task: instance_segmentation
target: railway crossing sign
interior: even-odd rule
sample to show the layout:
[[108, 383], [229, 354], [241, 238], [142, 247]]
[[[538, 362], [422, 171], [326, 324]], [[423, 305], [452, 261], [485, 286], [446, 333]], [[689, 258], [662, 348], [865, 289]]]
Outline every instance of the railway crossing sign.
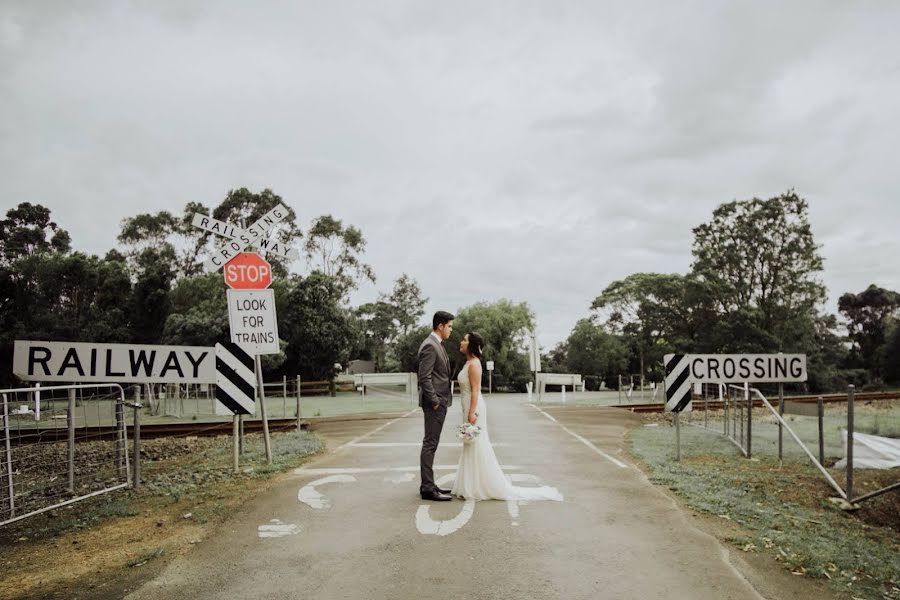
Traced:
[[239, 345], [252, 355], [275, 354], [280, 352], [275, 305], [274, 290], [270, 289], [238, 290], [230, 288], [227, 292], [231, 341]]
[[205, 269], [211, 272], [223, 267], [226, 263], [250, 246], [256, 246], [265, 252], [276, 254], [280, 257], [296, 259], [300, 256], [297, 251], [266, 237], [268, 231], [288, 216], [289, 210], [285, 205], [279, 204], [247, 229], [243, 229], [233, 224], [216, 220], [209, 216], [199, 213], [195, 213], [192, 220], [192, 225], [228, 239], [226, 245], [217, 251], [215, 255], [204, 263]]
[[265, 289], [272, 283], [272, 274], [271, 265], [258, 254], [250, 252], [242, 252], [229, 261], [225, 266], [223, 270], [226, 284], [233, 289]]
[[216, 414], [255, 415], [255, 398], [257, 386], [257, 380], [254, 370], [254, 358], [234, 343], [218, 344], [215, 345], [216, 365]]
[[806, 354], [777, 354], [726, 354], [714, 355], [692, 354], [669, 354], [664, 356], [666, 401], [666, 412], [691, 411], [692, 383], [716, 383], [759, 382], [776, 383], [803, 382], [807, 380]]

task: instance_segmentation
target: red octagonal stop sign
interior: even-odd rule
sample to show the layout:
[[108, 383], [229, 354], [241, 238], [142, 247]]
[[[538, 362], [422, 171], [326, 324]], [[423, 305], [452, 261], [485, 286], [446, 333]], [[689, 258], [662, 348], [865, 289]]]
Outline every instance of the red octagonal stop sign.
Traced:
[[258, 254], [250, 252], [242, 252], [229, 261], [223, 269], [225, 281], [232, 289], [265, 289], [271, 284], [272, 280], [270, 264]]

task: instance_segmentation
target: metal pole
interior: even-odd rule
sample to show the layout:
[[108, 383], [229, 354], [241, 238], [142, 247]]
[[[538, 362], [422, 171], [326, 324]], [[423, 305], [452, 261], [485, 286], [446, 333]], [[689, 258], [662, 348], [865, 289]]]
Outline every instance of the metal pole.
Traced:
[[704, 402], [704, 427], [708, 429], [708, 393], [706, 393], [708, 390], [708, 386], [704, 389], [701, 385], [701, 388], [704, 392], [703, 396]]
[[819, 443], [819, 459], [820, 463], [824, 464], [824, 426], [823, 422], [824, 418], [824, 399], [820, 396], [817, 400], [817, 404]]
[[489, 396], [492, 396], [492, 370], [490, 370], [489, 373]]
[[8, 486], [10, 513], [10, 519], [16, 516], [14, 493], [13, 472], [12, 468], [11, 445], [10, 440], [11, 434], [10, 429], [8, 407], [8, 401], [7, 394], [2, 394], [3, 404], [3, 414], [5, 434], [6, 467]]
[[853, 498], [853, 452], [854, 430], [854, 415], [855, 385], [849, 385], [848, 394], [848, 414], [847, 447], [847, 479], [846, 492], [848, 501]]
[[283, 413], [282, 417], [285, 418], [287, 417], [286, 408], [287, 391], [287, 387], [286, 374], [283, 378]]
[[240, 444], [239, 437], [239, 416], [234, 414], [233, 419], [233, 471], [236, 475], [239, 471], [239, 448]]
[[140, 486], [141, 476], [140, 437], [140, 418], [142, 407], [139, 394], [134, 407], [133, 448], [134, 465], [132, 487], [134, 490], [138, 490]]
[[727, 396], [723, 394], [724, 387], [722, 383], [718, 384], [719, 394], [719, 400], [723, 403], [724, 413], [723, 415], [724, 433], [727, 437], [728, 433], [728, 424], [729, 410]]
[[297, 427], [299, 431], [301, 424], [301, 378], [298, 374], [297, 379], [297, 392], [296, 397], [297, 403], [296, 413], [297, 421]]
[[116, 462], [119, 476], [121, 476], [125, 465], [124, 456], [124, 444], [125, 440], [124, 431], [124, 397], [118, 397], [115, 402], [115, 415], [117, 436], [115, 446]]
[[[778, 457], [781, 465], [783, 466], [783, 427], [779, 421], [778, 428]], [[779, 383], [778, 391], [779, 401], [779, 415], [783, 417], [784, 413], [784, 388], [783, 383]]]
[[264, 444], [267, 464], [272, 464], [272, 452], [269, 431], [265, 398], [265, 393], [260, 360], [259, 355], [255, 355], [255, 363], [258, 387], [258, 395], [260, 402], [261, 415], [263, 424]]
[[240, 414], [242, 415], [238, 415], [239, 423], [239, 450], [240, 454], [244, 454], [244, 415]]
[[622, 381], [621, 374], [619, 374], [618, 377], [618, 390], [617, 388], [618, 404], [621, 405], [622, 403]]
[[69, 392], [67, 416], [68, 436], [68, 442], [67, 447], [68, 453], [68, 491], [73, 494], [75, 487], [74, 480], [75, 444], [75, 422], [74, 424], [75, 412], [76, 389], [72, 387]]
[[680, 413], [676, 412], [674, 416], [676, 428], [676, 461], [680, 461], [681, 457], [680, 444], [680, 430], [681, 432], [680, 423]]
[[750, 383], [745, 381], [744, 384], [744, 398], [747, 402], [747, 458], [751, 457], [753, 453], [753, 402], [750, 398]]

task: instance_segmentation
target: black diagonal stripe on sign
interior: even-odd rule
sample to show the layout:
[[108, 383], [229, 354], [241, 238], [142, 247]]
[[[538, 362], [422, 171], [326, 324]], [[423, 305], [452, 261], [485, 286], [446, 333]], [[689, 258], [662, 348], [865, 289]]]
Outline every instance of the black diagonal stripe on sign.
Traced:
[[667, 378], [677, 367], [684, 358], [686, 356], [683, 354], [675, 354], [671, 360], [667, 363], [665, 367], [665, 372]]
[[672, 412], [679, 412], [683, 411], [687, 404], [691, 402], [692, 398], [692, 391], [693, 390], [689, 389], [684, 396], [673, 409]]
[[230, 342], [226, 342], [221, 345], [249, 370], [254, 372], [254, 358], [239, 346], [237, 344]]
[[249, 398], [253, 399], [255, 396], [255, 389], [253, 385], [242, 378], [228, 365], [221, 358], [217, 357], [216, 360], [216, 370], [227, 379]]
[[215, 396], [217, 401], [221, 402], [230, 411], [235, 414], [251, 414], [248, 410], [226, 393], [219, 387], [217, 387]]
[[672, 400], [671, 396], [677, 392], [683, 384], [688, 378], [690, 369], [685, 367], [682, 372], [679, 374], [674, 382], [666, 387], [666, 396], [667, 400]]

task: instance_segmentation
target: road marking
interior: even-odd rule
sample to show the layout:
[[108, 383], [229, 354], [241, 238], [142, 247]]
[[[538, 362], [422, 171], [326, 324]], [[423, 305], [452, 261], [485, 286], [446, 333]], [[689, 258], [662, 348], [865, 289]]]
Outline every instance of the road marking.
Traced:
[[553, 417], [538, 407], [532, 404], [528, 405], [532, 407], [548, 418], [556, 423], [565, 431], [587, 446], [601, 456], [605, 458], [620, 468], [627, 468], [628, 465], [604, 452], [598, 448], [591, 442], [560, 423]]
[[317, 486], [332, 483], [344, 483], [357, 482], [356, 478], [350, 475], [334, 475], [322, 478], [312, 482], [299, 490], [297, 499], [315, 509], [323, 509], [331, 507], [331, 501], [315, 489]]
[[[362, 443], [352, 443], [346, 444], [352, 447], [365, 448], [377, 448], [400, 447], [422, 447], [422, 442], [392, 442], [372, 443], [364, 442]], [[439, 444], [442, 447], [461, 447], [464, 445], [460, 442], [448, 442]], [[509, 446], [509, 443], [493, 443], [492, 447], [505, 446]]]
[[277, 519], [272, 519], [269, 524], [258, 526], [258, 538], [279, 538], [298, 534], [301, 530], [300, 526], [293, 524], [286, 524]]
[[[382, 467], [374, 468], [302, 468], [294, 469], [294, 474], [299, 475], [329, 475], [352, 474], [382, 473], [419, 472], [421, 467], [417, 465], [415, 466], [387, 468]], [[433, 470], [453, 470], [457, 469], [458, 465], [434, 465]], [[517, 466], [500, 465], [503, 470], [521, 470], [523, 467]]]
[[384, 477], [383, 481], [393, 483], [406, 483], [411, 482], [415, 480], [415, 474], [411, 472], [407, 472], [400, 474], [400, 473]]
[[475, 506], [475, 500], [466, 500], [459, 514], [455, 517], [449, 520], [443, 521], [434, 521], [431, 517], [429, 513], [431, 505], [420, 505], [416, 514], [416, 526], [418, 531], [424, 535], [429, 535], [446, 536], [456, 532], [466, 524], [471, 518], [474, 512]]
[[[348, 447], [350, 447], [382, 430], [396, 422], [396, 420], [390, 421], [367, 433], [341, 445], [336, 448], [335, 451], [339, 451]], [[409, 411], [399, 418], [405, 418], [414, 413], [419, 409]]]

